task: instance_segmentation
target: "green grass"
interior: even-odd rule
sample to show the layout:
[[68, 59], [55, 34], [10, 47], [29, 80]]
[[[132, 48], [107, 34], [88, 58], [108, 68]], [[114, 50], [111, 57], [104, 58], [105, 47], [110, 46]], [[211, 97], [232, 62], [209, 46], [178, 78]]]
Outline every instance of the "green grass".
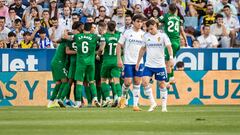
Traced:
[[[228, 135], [233, 134], [240, 135], [240, 106], [170, 106], [167, 113], [162, 113], [160, 107], [154, 112], [150, 113], [146, 111], [138, 112], [133, 112], [131, 107], [122, 110], [110, 108], [89, 108], [75, 109], [71, 108], [63, 109], [58, 108], [52, 109], [48, 109], [44, 107], [0, 107], [0, 135], [59, 135], [61, 134], [66, 135], [79, 134], [84, 135], [88, 134], [101, 135], [105, 135], [110, 134], [115, 135], [119, 134], [120, 135], [130, 134], [141, 135], [145, 134], [150, 135], [162, 134], [165, 135], [199, 135]], [[144, 111], [148, 109], [147, 107], [143, 107]]]

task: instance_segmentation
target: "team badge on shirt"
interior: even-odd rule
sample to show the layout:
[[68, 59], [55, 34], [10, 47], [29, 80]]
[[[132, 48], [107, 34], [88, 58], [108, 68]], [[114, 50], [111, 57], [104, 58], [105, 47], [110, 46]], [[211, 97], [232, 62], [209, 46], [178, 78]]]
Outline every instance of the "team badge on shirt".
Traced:
[[149, 41], [150, 41], [150, 39], [146, 40]]
[[158, 40], [159, 43], [160, 41], [160, 37], [159, 36], [157, 40]]

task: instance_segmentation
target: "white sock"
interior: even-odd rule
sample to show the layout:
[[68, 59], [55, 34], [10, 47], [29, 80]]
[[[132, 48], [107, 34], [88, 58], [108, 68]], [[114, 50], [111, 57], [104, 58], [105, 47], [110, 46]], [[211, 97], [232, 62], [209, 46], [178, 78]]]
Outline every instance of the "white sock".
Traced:
[[114, 97], [114, 101], [118, 100], [118, 96], [116, 94]]
[[134, 102], [133, 106], [138, 106], [139, 97], [140, 89], [140, 85], [133, 85], [133, 92], [132, 90], [133, 94], [133, 104]]
[[145, 92], [148, 97], [149, 97], [151, 105], [156, 104], [155, 100], [154, 99], [152, 89], [149, 84], [145, 89]]
[[126, 87], [124, 83], [122, 86], [122, 96], [125, 97], [126, 97], [127, 93], [128, 95], [129, 85], [127, 88], [127, 85]]
[[50, 100], [48, 104], [49, 107], [52, 103], [53, 104], [54, 101]]
[[64, 100], [67, 102], [70, 102], [70, 100], [68, 99]]
[[76, 106], [80, 107], [81, 105], [81, 101], [76, 101]]
[[164, 89], [160, 88], [161, 95], [162, 101], [162, 108], [166, 108], [167, 106], [167, 100], [168, 92], [166, 88], [162, 88]]
[[110, 101], [110, 97], [106, 97], [106, 101]]
[[98, 101], [97, 97], [93, 97], [93, 101]]

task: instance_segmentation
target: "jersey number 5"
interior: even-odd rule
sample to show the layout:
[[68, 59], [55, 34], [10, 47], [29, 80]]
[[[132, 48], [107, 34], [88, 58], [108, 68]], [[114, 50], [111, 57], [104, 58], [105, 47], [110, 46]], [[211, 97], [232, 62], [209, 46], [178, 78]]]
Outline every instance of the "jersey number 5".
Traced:
[[169, 21], [167, 25], [168, 25], [168, 32], [175, 32], [173, 31], [179, 32], [179, 22], [175, 22], [175, 25], [173, 21]]
[[82, 41], [82, 53], [88, 53], [89, 49], [88, 46], [88, 42], [84, 41], [83, 43]]

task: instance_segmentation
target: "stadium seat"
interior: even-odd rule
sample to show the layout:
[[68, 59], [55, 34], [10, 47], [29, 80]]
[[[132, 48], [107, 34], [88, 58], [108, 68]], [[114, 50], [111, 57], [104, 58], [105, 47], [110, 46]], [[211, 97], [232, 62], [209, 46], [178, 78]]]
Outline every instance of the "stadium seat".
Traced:
[[187, 36], [187, 41], [189, 46], [192, 47], [193, 47], [192, 42], [192, 38], [189, 36]]

